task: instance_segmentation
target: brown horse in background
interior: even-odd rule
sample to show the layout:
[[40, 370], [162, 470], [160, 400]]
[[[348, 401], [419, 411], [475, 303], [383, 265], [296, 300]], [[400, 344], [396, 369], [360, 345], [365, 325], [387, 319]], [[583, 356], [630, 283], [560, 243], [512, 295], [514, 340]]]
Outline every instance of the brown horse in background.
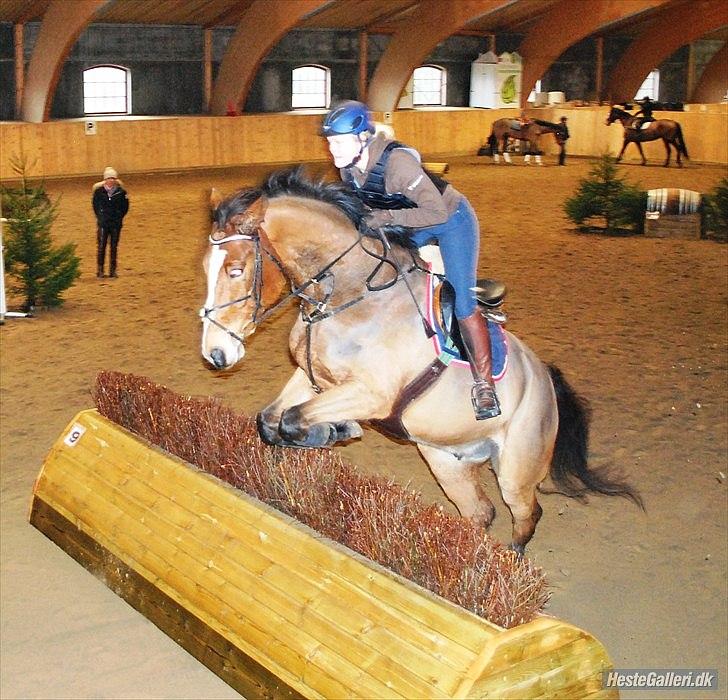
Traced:
[[620, 108], [613, 106], [606, 121], [606, 125], [610, 125], [616, 121], [620, 122], [624, 128], [624, 139], [622, 148], [615, 161], [620, 162], [628, 143], [636, 143], [642, 158], [642, 166], [647, 163], [641, 144], [642, 142], [662, 139], [666, 149], [667, 155], [664, 167], [669, 167], [671, 156], [671, 145], [676, 149], [678, 167], [682, 167], [681, 155], [689, 158], [685, 142], [683, 137], [681, 125], [674, 120], [662, 119], [649, 122], [648, 126], [643, 129], [635, 128], [635, 123], [639, 118]]
[[537, 163], [541, 165], [541, 152], [538, 145], [539, 137], [546, 133], [553, 133], [560, 147], [566, 141], [564, 128], [561, 124], [535, 119], [522, 124], [518, 119], [503, 118], [497, 120], [493, 123], [491, 133], [487, 140], [495, 162], [499, 162], [501, 152], [505, 161], [511, 163], [510, 156], [507, 150], [509, 140], [513, 139], [528, 143], [528, 150], [525, 157], [525, 162], [530, 163], [530, 155], [536, 155]]

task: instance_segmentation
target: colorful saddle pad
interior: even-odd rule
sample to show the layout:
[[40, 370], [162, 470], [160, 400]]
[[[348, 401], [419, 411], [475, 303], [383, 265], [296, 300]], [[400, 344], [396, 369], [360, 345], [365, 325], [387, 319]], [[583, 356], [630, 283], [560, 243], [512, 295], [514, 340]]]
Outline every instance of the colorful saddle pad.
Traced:
[[[425, 310], [426, 317], [436, 334], [432, 338], [435, 354], [446, 364], [470, 368], [469, 363], [451, 337], [446, 334], [442, 326], [440, 307], [438, 300], [438, 279], [435, 275], [431, 275], [427, 291]], [[488, 326], [491, 342], [492, 364], [492, 373], [494, 381], [498, 381], [503, 378], [507, 370], [508, 360], [507, 336], [502, 325], [488, 321]]]

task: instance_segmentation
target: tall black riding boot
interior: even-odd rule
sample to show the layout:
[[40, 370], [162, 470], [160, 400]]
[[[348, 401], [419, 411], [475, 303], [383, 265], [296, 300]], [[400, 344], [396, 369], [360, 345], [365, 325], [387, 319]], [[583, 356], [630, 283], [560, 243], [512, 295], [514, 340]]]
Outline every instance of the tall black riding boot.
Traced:
[[458, 319], [460, 331], [467, 352], [475, 382], [470, 393], [476, 419], [481, 420], [498, 416], [501, 412], [492, 379], [492, 362], [490, 338], [487, 327], [487, 321], [478, 310], [465, 319]]

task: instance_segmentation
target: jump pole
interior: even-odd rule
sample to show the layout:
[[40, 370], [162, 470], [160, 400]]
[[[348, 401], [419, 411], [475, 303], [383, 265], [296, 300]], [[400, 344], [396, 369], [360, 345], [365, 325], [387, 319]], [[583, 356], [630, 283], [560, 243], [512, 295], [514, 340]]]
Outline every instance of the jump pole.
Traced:
[[618, 698], [618, 690], [603, 687], [603, 676], [613, 667], [602, 644], [587, 632], [553, 617], [543, 616], [509, 629], [501, 628], [419, 587], [132, 434], [90, 409], [78, 413], [55, 443], [43, 465], [34, 488], [29, 520], [33, 525], [226, 682], [247, 698], [515, 698]]

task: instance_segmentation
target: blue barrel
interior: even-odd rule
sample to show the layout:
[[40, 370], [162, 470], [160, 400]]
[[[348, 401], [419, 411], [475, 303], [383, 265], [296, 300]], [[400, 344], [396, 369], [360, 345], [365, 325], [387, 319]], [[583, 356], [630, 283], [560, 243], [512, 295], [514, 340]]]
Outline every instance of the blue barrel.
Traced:
[[647, 213], [656, 212], [662, 214], [675, 215], [692, 214], [699, 211], [702, 203], [702, 195], [698, 192], [685, 189], [675, 188], [662, 188], [658, 189], [653, 189], [648, 191], [647, 203], [646, 209]]

